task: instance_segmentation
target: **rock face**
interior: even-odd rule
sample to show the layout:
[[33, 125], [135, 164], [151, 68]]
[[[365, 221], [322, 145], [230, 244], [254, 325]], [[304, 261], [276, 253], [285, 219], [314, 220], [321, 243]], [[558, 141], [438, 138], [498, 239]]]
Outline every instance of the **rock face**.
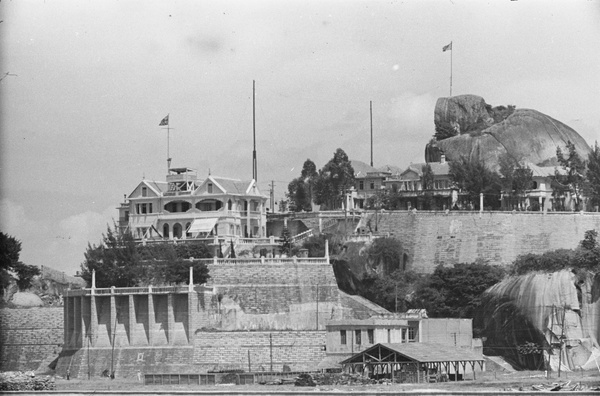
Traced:
[[18, 292], [13, 295], [11, 302], [18, 307], [40, 307], [44, 306], [44, 304], [40, 297], [33, 293], [22, 292]]
[[437, 142], [427, 149], [429, 153], [436, 152], [435, 146], [446, 155], [446, 159], [452, 161], [464, 156], [474, 159], [481, 159], [492, 169], [497, 170], [498, 158], [505, 153], [509, 153], [513, 158], [540, 166], [557, 166], [556, 149], [559, 145], [564, 151], [567, 141], [573, 142], [577, 151], [582, 158], [587, 158], [590, 148], [583, 138], [572, 128], [554, 119], [535, 110], [506, 108], [501, 106], [493, 108], [485, 103], [483, 98], [473, 95], [462, 95], [454, 97], [438, 99], [434, 115], [436, 126], [444, 125], [452, 127], [458, 135]]
[[[487, 338], [484, 344], [486, 354], [501, 355], [517, 369], [548, 369], [557, 370], [560, 362], [562, 370], [596, 369], [595, 359], [600, 359], [600, 349], [598, 343], [600, 324], [598, 314], [600, 310], [600, 277], [590, 273], [576, 274], [568, 270], [552, 273], [535, 273], [509, 278], [494, 286], [487, 291], [485, 308], [481, 313], [484, 325], [483, 336]], [[538, 348], [530, 348], [533, 344]]]

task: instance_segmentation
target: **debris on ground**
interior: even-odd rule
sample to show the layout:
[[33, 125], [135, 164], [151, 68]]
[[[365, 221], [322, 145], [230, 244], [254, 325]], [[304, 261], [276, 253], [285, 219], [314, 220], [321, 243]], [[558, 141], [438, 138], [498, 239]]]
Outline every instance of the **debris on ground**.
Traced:
[[45, 375], [40, 376], [36, 376], [33, 371], [24, 372], [16, 371], [5, 372], [0, 373], [0, 391], [19, 391], [42, 390], [56, 390], [55, 381], [54, 377]]

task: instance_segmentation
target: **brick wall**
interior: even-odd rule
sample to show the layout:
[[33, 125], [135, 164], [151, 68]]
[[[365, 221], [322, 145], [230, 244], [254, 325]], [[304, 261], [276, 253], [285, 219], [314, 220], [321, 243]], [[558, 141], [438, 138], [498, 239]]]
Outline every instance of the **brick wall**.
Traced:
[[49, 363], [58, 356], [63, 343], [63, 307], [57, 308], [4, 309], [0, 310], [0, 371], [19, 371], [43, 369], [40, 365]]
[[402, 242], [409, 256], [409, 265], [418, 272], [432, 272], [438, 264], [447, 265], [484, 259], [493, 264], [508, 265], [519, 255], [529, 253], [540, 253], [561, 248], [574, 249], [583, 238], [585, 231], [592, 229], [600, 230], [600, 214], [561, 213], [533, 214], [502, 212], [421, 212], [395, 211], [379, 214], [378, 231], [391, 234]]
[[282, 371], [285, 364], [293, 371], [313, 370], [325, 356], [324, 347], [326, 343], [326, 336], [324, 331], [283, 331], [279, 332], [196, 332], [194, 356], [194, 363], [201, 371], [229, 369], [240, 369], [248, 371], [248, 359], [250, 355], [250, 365], [251, 371], [270, 371], [272, 362], [273, 371]]

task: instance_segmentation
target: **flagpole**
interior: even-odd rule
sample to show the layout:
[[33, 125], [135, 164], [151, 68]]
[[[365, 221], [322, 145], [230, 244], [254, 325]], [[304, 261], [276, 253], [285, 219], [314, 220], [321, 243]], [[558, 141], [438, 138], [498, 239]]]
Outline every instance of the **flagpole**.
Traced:
[[451, 62], [450, 79], [450, 98], [452, 95], [452, 66], [453, 48], [453, 44], [452, 40], [450, 46], [451, 58]]
[[168, 167], [167, 170], [167, 174], [169, 173], [171, 164], [170, 149], [170, 118], [167, 123], [167, 163]]

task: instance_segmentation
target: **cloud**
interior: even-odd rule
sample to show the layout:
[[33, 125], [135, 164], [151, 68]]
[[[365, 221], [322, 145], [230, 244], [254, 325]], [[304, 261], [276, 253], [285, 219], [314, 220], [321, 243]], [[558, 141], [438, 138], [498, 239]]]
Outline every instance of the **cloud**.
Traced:
[[70, 275], [76, 272], [84, 258], [84, 253], [88, 243], [96, 244], [100, 242], [108, 223], [112, 228], [112, 219], [118, 215], [112, 205], [100, 213], [92, 211], [87, 211], [67, 217], [55, 223], [49, 219], [40, 220], [31, 218], [30, 213], [22, 206], [8, 199], [1, 199], [0, 204], [0, 230], [22, 241], [22, 248], [20, 260], [27, 264], [40, 266], [45, 265], [64, 272]]
[[221, 37], [213, 36], [204, 36], [200, 35], [195, 35], [186, 37], [185, 42], [188, 46], [197, 51], [201, 54], [215, 54], [221, 51], [224, 46], [224, 41]]

